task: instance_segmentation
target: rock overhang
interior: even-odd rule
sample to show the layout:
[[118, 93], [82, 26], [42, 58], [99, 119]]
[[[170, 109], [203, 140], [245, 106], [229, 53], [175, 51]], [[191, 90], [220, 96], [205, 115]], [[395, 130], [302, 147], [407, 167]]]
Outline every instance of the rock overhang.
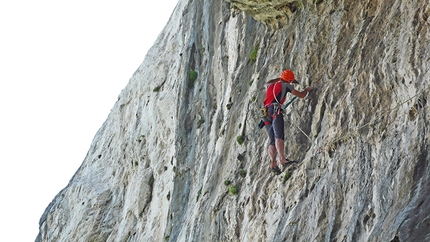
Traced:
[[225, 0], [232, 4], [232, 8], [237, 8], [243, 11], [247, 14], [251, 16], [256, 20], [274, 28], [281, 28], [287, 24], [288, 24], [289, 20], [299, 9], [303, 8], [303, 4], [301, 0]]

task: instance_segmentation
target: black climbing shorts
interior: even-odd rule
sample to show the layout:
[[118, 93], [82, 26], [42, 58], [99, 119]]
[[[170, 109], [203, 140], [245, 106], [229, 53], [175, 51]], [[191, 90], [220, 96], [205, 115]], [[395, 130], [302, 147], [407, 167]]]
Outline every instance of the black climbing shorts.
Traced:
[[268, 114], [272, 116], [272, 120], [271, 122], [266, 124], [265, 127], [270, 140], [270, 145], [275, 145], [275, 139], [278, 138], [284, 140], [284, 121], [282, 111], [278, 114], [273, 114], [273, 107], [269, 107], [268, 110]]

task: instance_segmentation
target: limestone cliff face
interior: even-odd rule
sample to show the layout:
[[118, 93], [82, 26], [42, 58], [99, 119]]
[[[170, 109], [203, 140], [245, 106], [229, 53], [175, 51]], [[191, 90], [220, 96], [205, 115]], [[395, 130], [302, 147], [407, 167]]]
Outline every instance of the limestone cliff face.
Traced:
[[[41, 218], [38, 241], [423, 241], [430, 240], [430, 170], [429, 166], [430, 132], [429, 86], [430, 72], [430, 4], [426, 1], [376, 0], [302, 1], [284, 4], [298, 7], [277, 19], [286, 21], [275, 24], [270, 19], [271, 6], [252, 5], [254, 1], [243, 1], [239, 4], [220, 1], [181, 0], [157, 41], [120, 95], [108, 118], [97, 133], [84, 161], [68, 185], [53, 200]], [[308, 97], [294, 101], [285, 111], [286, 145], [285, 150], [288, 158], [302, 161], [278, 176], [269, 173], [266, 132], [257, 128], [260, 106], [264, 97], [264, 81], [277, 77], [286, 68], [292, 68], [301, 84], [297, 89], [310, 85], [316, 88]], [[236, 196], [228, 191], [233, 185], [237, 191]], [[246, 11], [247, 5], [256, 8], [254, 12]]]

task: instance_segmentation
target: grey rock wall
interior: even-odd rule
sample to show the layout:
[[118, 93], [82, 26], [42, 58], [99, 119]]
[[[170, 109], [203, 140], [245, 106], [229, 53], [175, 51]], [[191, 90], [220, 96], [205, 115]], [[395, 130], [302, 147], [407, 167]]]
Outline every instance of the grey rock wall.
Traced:
[[[284, 22], [273, 24], [270, 7], [262, 6], [255, 13], [238, 9], [253, 5], [255, 1], [242, 1], [234, 6], [224, 1], [181, 0], [164, 30], [120, 95], [109, 116], [96, 135], [84, 161], [68, 185], [53, 200], [40, 219], [40, 232], [36, 241], [421, 241], [430, 240], [429, 124], [430, 32], [430, 5], [425, 1], [382, 1], [300, 1], [301, 5], [287, 14]], [[293, 69], [301, 85], [297, 89], [310, 85], [316, 88], [308, 97], [294, 101], [285, 111], [286, 153], [289, 158], [301, 161], [277, 177], [269, 172], [268, 141], [264, 130], [258, 130], [259, 109], [264, 97], [264, 81], [277, 77], [286, 68]], [[236, 186], [237, 195], [229, 193], [230, 186]], [[238, 137], [244, 138], [243, 144], [239, 144]]]

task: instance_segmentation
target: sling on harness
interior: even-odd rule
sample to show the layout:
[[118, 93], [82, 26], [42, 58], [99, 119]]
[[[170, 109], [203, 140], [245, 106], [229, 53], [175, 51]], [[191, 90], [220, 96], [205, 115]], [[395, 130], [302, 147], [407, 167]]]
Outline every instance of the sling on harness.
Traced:
[[282, 107], [282, 109], [286, 109], [297, 97], [298, 96], [294, 96], [291, 100]]

